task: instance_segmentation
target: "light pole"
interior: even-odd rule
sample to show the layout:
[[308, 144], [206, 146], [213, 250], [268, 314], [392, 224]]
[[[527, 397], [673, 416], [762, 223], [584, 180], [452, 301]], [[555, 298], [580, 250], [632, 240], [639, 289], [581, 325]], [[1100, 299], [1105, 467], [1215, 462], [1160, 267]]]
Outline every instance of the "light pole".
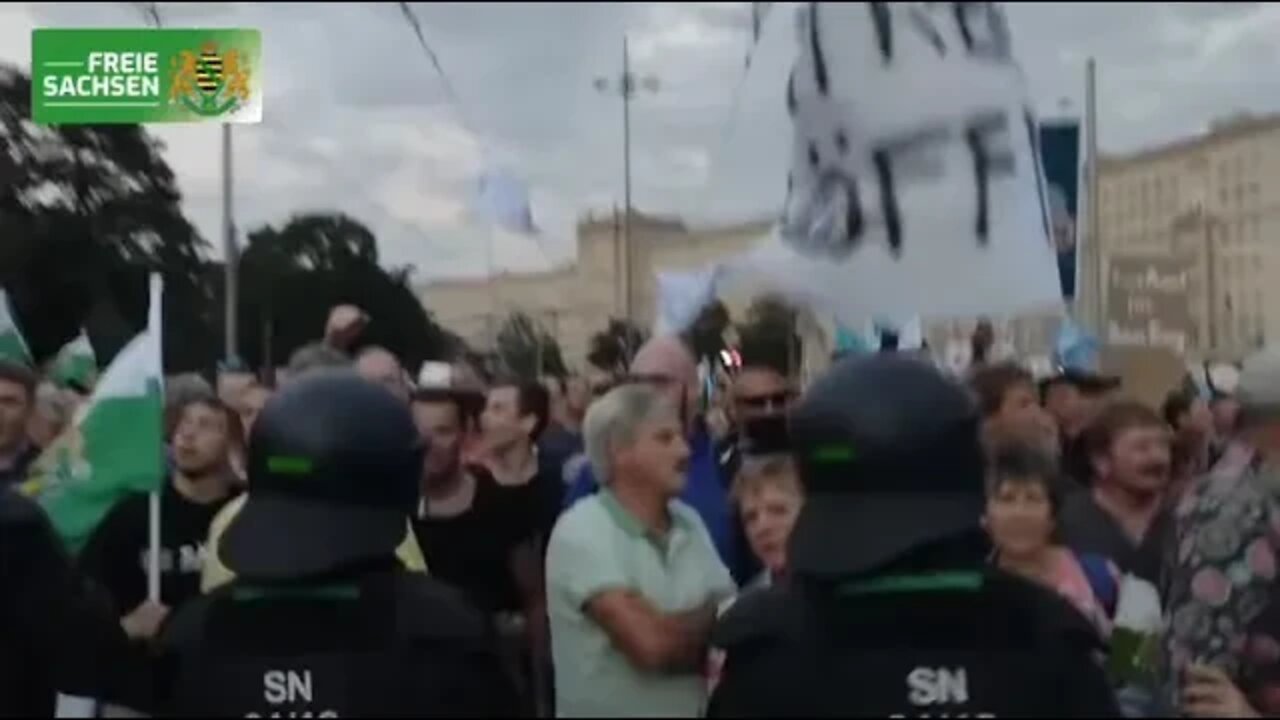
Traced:
[[238, 360], [238, 302], [239, 288], [238, 284], [239, 256], [236, 238], [233, 209], [232, 138], [231, 125], [223, 122], [222, 129], [223, 202], [225, 314], [225, 359], [229, 368]]
[[[224, 275], [225, 315], [224, 322], [225, 360], [229, 369], [238, 359], [237, 327], [238, 297], [238, 273], [239, 257], [235, 234], [232, 197], [233, 182], [232, 169], [232, 136], [230, 123], [223, 123], [221, 138], [222, 162]], [[136, 3], [149, 22], [159, 29], [164, 27], [156, 2]]]
[[617, 79], [611, 80], [604, 76], [595, 78], [594, 86], [599, 92], [618, 95], [622, 98], [623, 116], [624, 210], [622, 224], [624, 309], [625, 318], [634, 322], [633, 312], [634, 306], [632, 274], [633, 258], [630, 234], [631, 217], [632, 213], [631, 192], [630, 111], [630, 101], [641, 88], [655, 94], [659, 88], [659, 80], [653, 76], [638, 77], [631, 72], [627, 39], [624, 33], [622, 48], [622, 73]]

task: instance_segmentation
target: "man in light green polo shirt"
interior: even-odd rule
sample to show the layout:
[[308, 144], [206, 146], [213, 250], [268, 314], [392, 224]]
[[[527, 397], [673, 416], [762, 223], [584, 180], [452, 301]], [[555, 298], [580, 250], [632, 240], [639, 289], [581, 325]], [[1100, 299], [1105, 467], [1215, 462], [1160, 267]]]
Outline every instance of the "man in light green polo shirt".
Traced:
[[560, 519], [551, 537], [547, 560], [548, 604], [556, 682], [557, 714], [561, 717], [607, 716], [694, 717], [703, 711], [706, 683], [702, 676], [708, 640], [718, 603], [735, 593], [733, 580], [721, 561], [698, 514], [679, 500], [689, 455], [678, 410], [655, 387], [631, 383], [615, 389], [592, 405], [583, 424], [586, 453], [603, 488], [596, 495], [579, 501]]

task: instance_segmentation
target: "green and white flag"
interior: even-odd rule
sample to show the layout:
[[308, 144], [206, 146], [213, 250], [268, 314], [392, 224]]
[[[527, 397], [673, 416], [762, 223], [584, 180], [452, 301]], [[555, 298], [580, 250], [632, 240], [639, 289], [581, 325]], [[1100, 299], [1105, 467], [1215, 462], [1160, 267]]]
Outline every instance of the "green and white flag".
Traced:
[[32, 358], [28, 347], [17, 324], [16, 318], [11, 308], [6, 292], [0, 287], [0, 361], [4, 361], [21, 364], [28, 367], [32, 365]]
[[92, 388], [98, 371], [96, 355], [86, 332], [82, 329], [79, 335], [62, 347], [56, 356], [49, 373], [51, 379], [60, 386], [74, 385], [86, 389]]
[[76, 422], [40, 456], [22, 490], [44, 508], [59, 534], [73, 552], [78, 552], [115, 504], [132, 493], [154, 493], [161, 487], [164, 471], [162, 371], [160, 322], [161, 290], [159, 275], [151, 276], [151, 303], [147, 329], [131, 340], [108, 367], [87, 404], [77, 416]]

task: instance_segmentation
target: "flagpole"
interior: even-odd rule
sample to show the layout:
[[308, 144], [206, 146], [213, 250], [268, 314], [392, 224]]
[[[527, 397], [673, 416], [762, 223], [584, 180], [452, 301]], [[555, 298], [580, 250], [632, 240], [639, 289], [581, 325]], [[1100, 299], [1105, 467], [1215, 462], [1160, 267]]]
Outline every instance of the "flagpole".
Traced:
[[229, 369], [238, 355], [237, 336], [238, 290], [238, 254], [233, 216], [233, 193], [232, 135], [230, 123], [223, 123], [222, 128], [223, 202], [225, 312], [225, 359]]
[[1087, 185], [1088, 235], [1092, 305], [1090, 314], [1080, 314], [1082, 319], [1089, 318], [1093, 324], [1093, 331], [1101, 338], [1105, 339], [1104, 274], [1103, 252], [1100, 234], [1098, 149], [1096, 85], [1096, 61], [1089, 57], [1086, 66], [1085, 120]]
[[148, 530], [149, 546], [147, 576], [147, 597], [151, 602], [160, 603], [161, 599], [160, 586], [160, 559], [161, 533], [160, 518], [161, 514], [160, 495], [158, 491], [152, 491], [149, 495], [149, 526]]
[[[161, 517], [160, 488], [149, 493], [148, 535], [147, 598], [155, 603], [161, 602], [161, 573], [160, 560], [161, 538]], [[163, 286], [162, 275], [153, 272], [149, 277], [149, 289], [150, 301], [146, 332], [152, 336], [155, 348], [161, 355], [161, 367], [163, 370], [162, 306]], [[163, 483], [165, 472], [165, 459], [163, 455], [157, 460]], [[163, 381], [161, 387], [161, 408], [163, 408]], [[162, 426], [163, 416], [156, 419]]]

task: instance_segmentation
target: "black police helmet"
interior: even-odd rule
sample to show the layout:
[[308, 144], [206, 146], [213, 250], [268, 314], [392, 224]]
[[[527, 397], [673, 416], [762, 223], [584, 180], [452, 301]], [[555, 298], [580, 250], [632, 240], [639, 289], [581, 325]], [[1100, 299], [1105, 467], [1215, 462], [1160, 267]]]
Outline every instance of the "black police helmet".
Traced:
[[406, 535], [407, 519], [417, 506], [424, 447], [408, 407], [383, 388], [365, 380], [349, 370], [327, 370], [311, 374], [288, 385], [266, 404], [251, 433], [248, 455], [249, 499], [224, 533], [219, 550], [222, 561], [232, 572], [245, 579], [290, 580], [323, 574], [366, 561], [392, 556]]
[[952, 537], [965, 536], [978, 528], [984, 500], [984, 460], [979, 438], [979, 412], [969, 392], [925, 360], [902, 354], [876, 354], [844, 359], [811, 386], [791, 416], [791, 440], [807, 498], [792, 534], [789, 563], [794, 573], [833, 580], [869, 572], [921, 547]]

